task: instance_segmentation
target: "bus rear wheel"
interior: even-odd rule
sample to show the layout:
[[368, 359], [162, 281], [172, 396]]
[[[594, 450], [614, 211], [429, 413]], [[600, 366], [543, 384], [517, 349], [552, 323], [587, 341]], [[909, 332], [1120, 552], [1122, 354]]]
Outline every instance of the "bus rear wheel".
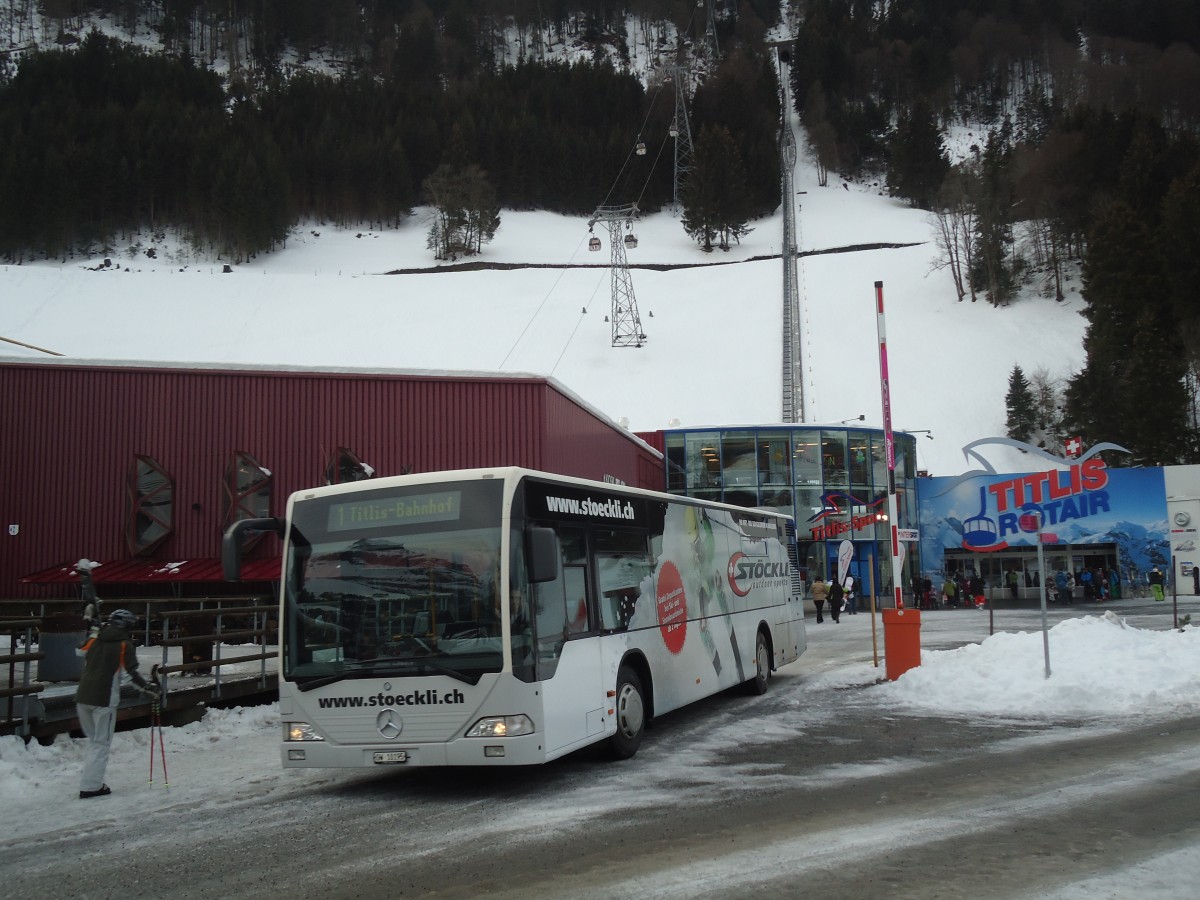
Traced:
[[747, 692], [752, 695], [761, 695], [767, 693], [770, 674], [770, 654], [766, 637], [761, 630], [757, 633], [755, 648], [755, 660], [756, 670], [754, 675], [745, 685]]
[[643, 738], [645, 727], [645, 705], [641, 680], [635, 671], [627, 666], [622, 666], [618, 673], [615, 702], [616, 732], [609, 740], [609, 746], [614, 759], [629, 759], [635, 755]]

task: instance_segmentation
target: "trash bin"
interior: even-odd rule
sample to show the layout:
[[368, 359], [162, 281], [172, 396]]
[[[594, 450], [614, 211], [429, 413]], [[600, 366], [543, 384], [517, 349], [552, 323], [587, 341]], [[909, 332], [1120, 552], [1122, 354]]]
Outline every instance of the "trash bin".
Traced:
[[883, 609], [882, 614], [884, 630], [886, 674], [888, 679], [894, 681], [910, 669], [920, 665], [920, 611], [915, 609]]
[[86, 629], [82, 615], [71, 613], [53, 613], [44, 617], [39, 632], [39, 650], [44, 656], [38, 663], [38, 680], [44, 682], [76, 681], [83, 675], [84, 659], [76, 654], [76, 649], [85, 641]]

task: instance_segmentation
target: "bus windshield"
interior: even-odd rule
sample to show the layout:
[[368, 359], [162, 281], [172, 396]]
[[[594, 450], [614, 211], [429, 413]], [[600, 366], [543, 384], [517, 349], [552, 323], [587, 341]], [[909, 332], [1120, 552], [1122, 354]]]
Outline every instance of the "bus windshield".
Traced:
[[293, 513], [285, 571], [283, 676], [305, 690], [345, 678], [444, 674], [475, 684], [483, 674], [502, 669], [500, 482], [474, 482], [372, 491], [297, 501]]

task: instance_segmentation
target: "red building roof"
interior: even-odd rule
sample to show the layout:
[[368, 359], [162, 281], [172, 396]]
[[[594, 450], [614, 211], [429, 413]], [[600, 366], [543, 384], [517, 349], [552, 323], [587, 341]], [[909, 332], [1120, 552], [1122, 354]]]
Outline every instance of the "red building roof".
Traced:
[[[92, 570], [92, 579], [97, 584], [138, 584], [196, 582], [224, 582], [220, 558], [201, 558], [173, 561], [159, 561], [133, 558], [115, 560], [97, 564]], [[78, 585], [80, 580], [73, 563], [65, 563], [38, 571], [20, 578], [19, 582], [24, 584], [57, 585], [65, 584]], [[281, 558], [270, 558], [244, 561], [241, 568], [242, 580], [251, 582], [276, 581], [280, 578]]]

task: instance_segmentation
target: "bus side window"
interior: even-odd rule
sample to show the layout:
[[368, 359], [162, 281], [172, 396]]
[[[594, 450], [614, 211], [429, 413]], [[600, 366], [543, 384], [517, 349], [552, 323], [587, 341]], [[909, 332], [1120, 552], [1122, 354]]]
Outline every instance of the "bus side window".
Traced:
[[596, 557], [601, 603], [602, 626], [607, 630], [623, 630], [628, 628], [636, 612], [643, 580], [655, 569], [655, 558], [649, 549], [646, 533], [614, 530], [596, 533]]
[[559, 528], [559, 535], [562, 554], [558, 576], [555, 580], [534, 585], [538, 678], [543, 679], [551, 677], [556, 670], [564, 643], [572, 636], [590, 631], [587, 589], [585, 544], [582, 530]]

